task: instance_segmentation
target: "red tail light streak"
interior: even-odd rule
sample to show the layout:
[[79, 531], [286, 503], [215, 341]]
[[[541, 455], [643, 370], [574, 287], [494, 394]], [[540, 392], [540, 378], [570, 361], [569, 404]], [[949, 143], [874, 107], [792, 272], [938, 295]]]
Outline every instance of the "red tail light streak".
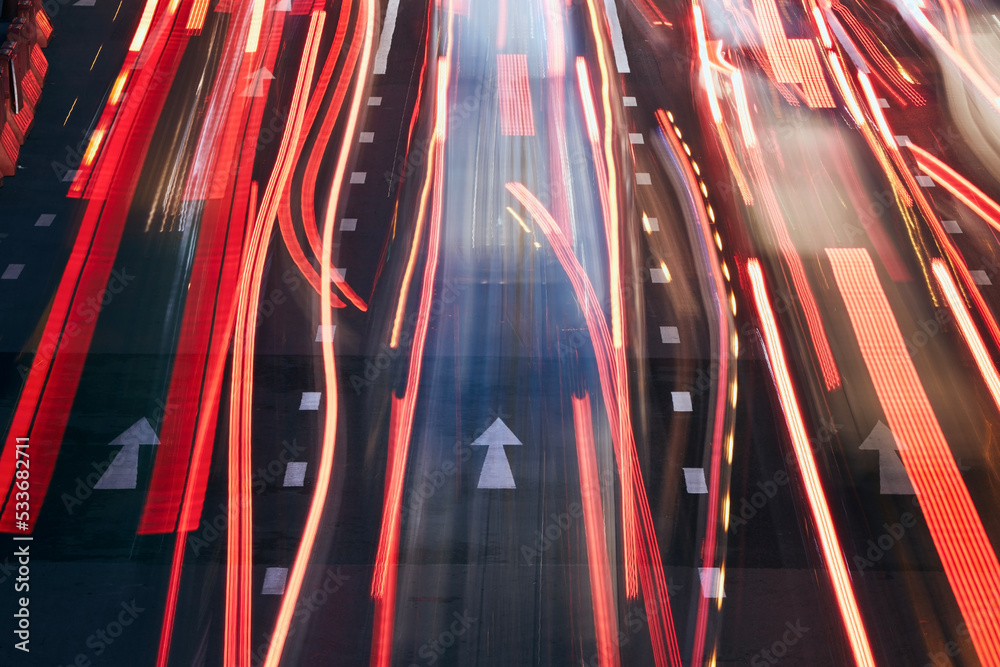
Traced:
[[621, 483], [623, 550], [627, 582], [629, 568], [634, 571], [642, 587], [645, 606], [650, 620], [650, 633], [656, 666], [681, 666], [681, 661], [655, 528], [637, 456], [631, 421], [631, 407], [624, 359], [614, 351], [609, 330], [591, 281], [552, 216], [536, 197], [522, 183], [507, 183], [507, 189], [529, 213], [545, 234], [571, 283], [585, 318], [596, 356], [605, 409], [608, 417]]
[[[424, 191], [433, 190], [429, 212], [428, 247], [411, 357], [404, 397], [393, 401], [389, 440], [390, 451], [380, 536], [371, 590], [376, 602], [376, 615], [372, 641], [371, 666], [388, 667], [392, 656], [392, 631], [394, 624], [397, 559], [403, 486], [428, 330], [439, 257], [443, 209], [444, 155], [447, 132], [450, 74], [450, 47], [448, 56], [439, 58], [436, 79], [434, 146], [433, 165], [426, 176]], [[449, 24], [454, 15], [449, 11]]]
[[906, 146], [913, 153], [919, 167], [923, 171], [997, 230], [1000, 230], [1000, 206], [974, 185], [945, 163], [920, 147], [911, 143]]
[[593, 432], [589, 396], [585, 394], [582, 398], [572, 397], [577, 454], [587, 549], [588, 565], [598, 653], [600, 664], [613, 667], [620, 664], [616, 608], [614, 601], [600, 483]]
[[978, 330], [973, 322], [970, 314], [944, 261], [940, 259], [933, 259], [932, 268], [935, 277], [949, 307], [956, 318], [961, 332], [972, 354], [996, 406], [1000, 411], [1000, 377], [990, 355]]
[[508, 136], [533, 136], [535, 132], [527, 58], [526, 54], [497, 54], [497, 61], [501, 134]]
[[917, 497], [946, 574], [981, 661], [990, 665], [1000, 664], [1000, 565], [911, 359], [887, 298], [881, 286], [873, 263], [864, 249], [827, 249], [835, 280], [843, 298], [865, 362], [890, 428], [905, 446], [900, 448], [900, 455]]
[[761, 267], [757, 259], [750, 259], [747, 267], [770, 368], [792, 442], [796, 460], [804, 485], [812, 519], [817, 531], [823, 558], [828, 570], [842, 619], [856, 664], [871, 667], [875, 665], [869, 641], [854, 594], [843, 550], [835, 530], [826, 497], [815, 462], [786, 360], [785, 353], [771, 306]]
[[[325, 507], [334, 458], [338, 420], [339, 400], [335, 353], [332, 340], [325, 336], [322, 341], [325, 381], [325, 402], [323, 435], [316, 475], [316, 485], [297, 552], [287, 579], [285, 591], [275, 623], [263, 667], [277, 667], [281, 660], [289, 629]], [[341, 143], [330, 189], [330, 197], [324, 219], [321, 264], [321, 284], [320, 301], [321, 323], [325, 330], [333, 325], [332, 294], [332, 258], [335, 224], [352, 144], [347, 141]], [[375, 25], [375, 0], [360, 0], [357, 29], [364, 38], [348, 115], [345, 122], [345, 136], [355, 136], [363, 103], [363, 96], [370, 75]]]

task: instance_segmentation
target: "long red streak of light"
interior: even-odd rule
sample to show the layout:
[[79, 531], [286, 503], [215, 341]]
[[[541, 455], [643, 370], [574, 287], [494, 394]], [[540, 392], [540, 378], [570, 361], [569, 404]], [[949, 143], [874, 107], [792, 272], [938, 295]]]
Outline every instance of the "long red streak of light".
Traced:
[[[172, 408], [164, 417], [153, 473], [138, 531], [140, 535], [197, 529], [208, 479], [222, 381], [235, 315], [235, 292], [244, 237], [246, 212], [253, 164], [266, 97], [235, 97], [225, 113], [225, 125], [211, 137], [217, 144], [210, 167], [203, 167], [200, 177], [190, 173], [185, 194], [193, 193], [200, 199], [206, 197], [206, 188], [219, 191], [208, 193], [201, 216], [199, 238], [167, 401]], [[246, 59], [236, 77], [252, 70], [255, 64], [273, 67], [285, 20], [285, 12], [273, 12], [268, 47], [260, 64]], [[224, 53], [241, 54], [242, 43], [236, 29], [228, 36]], [[219, 77], [211, 96], [225, 95], [225, 77]]]
[[[316, 486], [298, 550], [287, 580], [285, 591], [263, 667], [277, 667], [280, 662], [291, 622], [325, 506], [335, 451], [339, 402], [335, 355], [332, 341], [324, 336], [322, 343], [324, 365], [326, 405], [322, 447], [316, 475]], [[321, 323], [325, 330], [333, 324], [331, 279], [334, 221], [337, 214], [352, 142], [346, 141], [341, 144], [330, 190], [330, 195], [324, 221], [321, 261]], [[369, 76], [375, 17], [374, 0], [363, 0], [357, 17], [363, 23], [357, 29], [364, 34], [364, 43], [348, 117], [345, 124], [345, 136], [354, 137], [361, 109], [362, 98]]]
[[497, 54], [498, 88], [501, 133], [506, 136], [533, 136], [535, 132], [527, 59], [526, 54]]
[[906, 145], [914, 155], [920, 168], [997, 230], [1000, 230], [1000, 206], [974, 185], [945, 163], [923, 149], [913, 144]]
[[600, 483], [593, 431], [589, 396], [585, 394], [583, 398], [572, 397], [572, 401], [582, 504], [583, 508], [589, 573], [599, 665], [615, 667], [620, 664], [616, 608], [613, 596], [605, 521], [602, 504]]
[[961, 297], [957, 287], [944, 261], [940, 259], [933, 259], [932, 264], [932, 270], [950, 308], [954, 314], [958, 322], [960, 330], [967, 343], [996, 406], [1000, 410], [1000, 376], [986, 348], [983, 340], [972, 320], [969, 311]]
[[444, 154], [447, 131], [448, 101], [450, 62], [445, 58], [439, 58], [437, 72], [437, 94], [435, 104], [434, 164], [428, 175], [433, 181], [433, 200], [431, 205], [427, 255], [410, 364], [404, 397], [394, 400], [393, 413], [399, 412], [394, 430], [390, 434], [390, 458], [379, 545], [372, 585], [372, 594], [376, 601], [376, 616], [372, 642], [371, 667], [388, 667], [392, 654], [392, 632], [395, 610], [396, 569], [403, 485], [420, 377], [433, 297], [433, 291], [439, 256], [442, 218], [444, 175]]
[[[108, 282], [144, 158], [152, 136], [153, 123], [129, 122], [114, 130], [100, 161], [109, 163], [109, 173], [117, 174], [115, 192], [107, 201], [89, 201], [76, 240], [44, 327], [41, 340], [16, 408], [0, 458], [0, 487], [6, 495], [13, 486], [15, 468], [15, 438], [29, 436], [45, 446], [33, 450], [31, 483], [33, 496], [44, 498], [55, 466], [70, 412], [96, 323], [84, 301], [101, 295]], [[186, 38], [178, 37], [170, 40], [169, 48], [166, 34], [153, 50], [160, 60], [147, 66], [151, 78], [154, 70], [163, 74], [174, 72], [183, 54]], [[167, 87], [155, 87], [148, 90], [131, 109], [132, 118], [158, 118], [167, 94]], [[0, 532], [14, 532], [14, 503], [7, 503], [0, 521]]]
[[837, 602], [856, 664], [874, 667], [875, 663], [850, 581], [850, 576], [844, 555], [833, 522], [806, 431], [786, 361], [785, 354], [769, 299], [760, 265], [757, 259], [750, 259], [747, 266], [753, 290], [753, 296], [760, 321], [770, 368], [791, 438], [796, 459], [805, 489], [814, 524], [817, 528], [822, 554], [830, 576]]
[[864, 359], [891, 430], [903, 444], [900, 455], [919, 501], [944, 569], [981, 661], [991, 665], [1000, 664], [1000, 565], [908, 352], [899, 328], [870, 258], [864, 249], [827, 249], [836, 282], [844, 299]]
[[631, 422], [631, 411], [627, 379], [616, 365], [607, 324], [600, 310], [600, 302], [587, 275], [551, 215], [532, 193], [522, 183], [507, 183], [507, 189], [531, 215], [543, 230], [571, 283], [586, 320], [596, 357], [605, 407], [610, 424], [616, 459], [620, 470], [628, 468], [629, 474], [620, 473], [622, 480], [628, 480], [631, 486], [622, 490], [622, 504], [630, 507], [623, 514], [639, 517], [623, 527], [623, 533], [633, 530], [632, 539], [645, 551], [636, 566], [643, 589], [656, 665], [682, 665], [667, 592], [662, 562], [642, 475], [638, 462]]
[[312, 15], [303, 56], [291, 102], [290, 119], [284, 131], [275, 166], [272, 172], [245, 251], [237, 294], [238, 302], [234, 334], [232, 390], [229, 409], [229, 528], [227, 532], [226, 595], [224, 637], [224, 663], [241, 667], [249, 667], [251, 660], [250, 638], [252, 595], [252, 430], [255, 341], [260, 293], [279, 197], [291, 172], [291, 154], [298, 142], [308, 85], [311, 81], [325, 14], [320, 12]]

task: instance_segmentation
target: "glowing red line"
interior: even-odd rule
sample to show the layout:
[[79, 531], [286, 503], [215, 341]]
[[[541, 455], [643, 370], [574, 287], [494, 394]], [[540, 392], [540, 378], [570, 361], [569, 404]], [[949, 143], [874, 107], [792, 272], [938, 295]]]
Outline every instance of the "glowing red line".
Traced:
[[915, 369], [871, 259], [864, 249], [827, 249], [836, 282], [843, 298], [864, 359], [891, 430], [903, 444], [900, 453], [945, 571], [981, 661], [985, 664], [1000, 664], [1000, 565]]
[[813, 522], [816, 527], [824, 560], [831, 579], [840, 612], [856, 664], [874, 667], [875, 663], [850, 581], [850, 576], [840, 543], [835, 530], [788, 369], [775, 318], [771, 308], [761, 268], [757, 259], [750, 259], [747, 266], [770, 367], [791, 438], [796, 459], [805, 487]]
[[810, 108], [832, 108], [836, 106], [819, 61], [813, 41], [806, 39], [790, 39], [788, 45], [797, 64], [806, 102]]
[[527, 59], [526, 54], [497, 54], [498, 86], [501, 133], [506, 136], [533, 136], [535, 132]]
[[[325, 377], [326, 410], [320, 461], [317, 467], [316, 486], [295, 560], [289, 572], [285, 591], [263, 667], [276, 667], [280, 662], [288, 632], [323, 513], [334, 459], [339, 403], [335, 355], [332, 341], [324, 336], [322, 343]], [[334, 221], [337, 214], [348, 161], [352, 145], [346, 141], [341, 144], [330, 190], [330, 196], [324, 222], [321, 264], [321, 323], [325, 329], [333, 325], [331, 276]], [[362, 103], [362, 96], [368, 82], [375, 20], [373, 0], [363, 0], [358, 15], [363, 24], [357, 28], [365, 34], [360, 65], [356, 71], [356, 80], [349, 113], [345, 125], [345, 136], [355, 136]]]
[[781, 21], [780, 14], [774, 0], [753, 0], [753, 10], [758, 20], [759, 31], [778, 83], [797, 83], [801, 81], [801, 75]]
[[595, 623], [595, 632], [600, 664], [614, 666], [620, 664], [618, 645], [618, 631], [607, 546], [607, 539], [596, 453], [592, 429], [592, 421], [589, 396], [585, 394], [583, 398], [572, 397], [572, 401], [582, 502], [587, 546], [588, 566]]
[[941, 185], [975, 212], [984, 220], [996, 229], [1000, 231], [1000, 206], [974, 185], [952, 168], [923, 149], [911, 143], [907, 145], [916, 158], [919, 167]]
[[956, 317], [963, 336], [973, 355], [996, 406], [1000, 409], [1000, 376], [986, 348], [983, 340], [972, 320], [970, 314], [944, 261], [940, 259], [933, 259], [932, 264], [932, 270], [950, 308]]
[[[625, 563], [626, 574], [630, 567], [637, 571], [645, 593], [644, 601], [650, 621], [650, 633], [656, 665], [680, 665], [681, 661], [653, 522], [637, 456], [631, 422], [631, 410], [626, 369], [613, 354], [609, 331], [591, 282], [552, 216], [531, 192], [522, 183], [507, 183], [507, 189], [533, 217], [545, 234], [570, 281], [585, 317], [596, 357], [604, 402], [610, 425], [616, 459], [622, 481], [623, 541], [631, 539], [636, 550], [642, 546], [644, 558]], [[622, 551], [624, 557], [637, 552]]]

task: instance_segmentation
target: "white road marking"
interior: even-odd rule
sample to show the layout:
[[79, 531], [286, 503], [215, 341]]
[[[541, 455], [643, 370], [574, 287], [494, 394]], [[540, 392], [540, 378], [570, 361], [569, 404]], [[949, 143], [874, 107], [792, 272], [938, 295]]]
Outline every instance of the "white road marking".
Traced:
[[992, 285], [992, 282], [989, 276], [985, 270], [971, 270], [970, 273], [974, 281], [978, 285]]
[[693, 494], [708, 494], [708, 489], [703, 468], [682, 468], [688, 493]]
[[322, 396], [322, 392], [303, 392], [301, 398], [299, 410], [316, 411], [319, 409], [319, 404]]
[[880, 108], [889, 108], [890, 106], [888, 101], [884, 98], [877, 98], [877, 102]]
[[62, 179], [62, 182], [71, 182], [75, 180], [78, 170], [67, 170]]
[[636, 107], [637, 103], [636, 98], [631, 96], [623, 96], [623, 103], [624, 107]]
[[680, 340], [678, 327], [674, 326], [660, 326], [661, 341], [665, 344], [679, 344]]
[[521, 441], [514, 435], [502, 420], [498, 418], [493, 423], [471, 446], [488, 446], [486, 458], [482, 469], [477, 488], [484, 489], [515, 489], [516, 485], [504, 449], [504, 445], [522, 445]]
[[920, 186], [926, 188], [935, 187], [935, 183], [933, 179], [926, 175], [921, 174], [916, 176], [916, 180]]
[[324, 325], [318, 325], [316, 334], [315, 342], [333, 342], [335, 335], [337, 325], [332, 324], [324, 327]]
[[355, 231], [357, 226], [357, 219], [353, 218], [343, 218], [340, 227], [341, 231]]
[[51, 226], [55, 218], [55, 214], [43, 214], [39, 216], [39, 217], [34, 226], [39, 227], [46, 227]]
[[644, 173], [636, 173], [636, 183], [639, 185], [651, 185], [651, 178], [649, 173], [642, 172]]
[[286, 467], [283, 483], [283, 487], [300, 487], [304, 486], [304, 478], [306, 473], [308, 462], [289, 462]]
[[880, 420], [859, 448], [863, 450], [877, 450], [879, 454], [880, 492], [884, 495], [910, 495], [914, 493], [907, 471], [897, 451], [903, 447], [887, 425]]
[[907, 146], [911, 143], [907, 135], [895, 135], [894, 138], [898, 147], [903, 147]]
[[692, 404], [692, 400], [690, 392], [682, 391], [684, 392], [671, 392], [673, 407], [674, 411], [679, 412], [691, 412], [693, 409]]
[[373, 143], [374, 139], [374, 132], [360, 132], [359, 143]]
[[378, 75], [385, 74], [387, 70], [387, 62], [395, 27], [398, 12], [399, 0], [389, 0], [378, 48], [375, 57], [374, 74]]
[[275, 567], [268, 567], [265, 572], [265, 576], [261, 593], [263, 595], [281, 595], [284, 593], [288, 570], [287, 568]]
[[669, 283], [670, 281], [670, 277], [666, 271], [662, 268], [650, 268], [651, 281], [658, 284]]
[[382, 102], [382, 98], [380, 97], [373, 96], [368, 98], [367, 106], [380, 106]]
[[147, 419], [143, 417], [136, 422], [112, 441], [109, 446], [123, 446], [93, 488], [104, 490], [117, 489], [135, 489], [137, 485], [137, 475], [139, 452], [139, 447], [143, 445], [159, 445], [159, 440]]
[[19, 277], [25, 266], [24, 264], [9, 264], [4, 271], [2, 275], [0, 275], [0, 279], [5, 280], [15, 280]]
[[699, 573], [702, 593], [705, 598], [713, 598], [726, 597], [724, 590], [721, 589], [721, 575], [720, 568], [699, 568]]
[[350, 184], [364, 184], [366, 181], [366, 172], [352, 172], [350, 178]]
[[636, 145], [640, 145], [644, 144], [644, 139], [642, 133], [629, 133], [628, 137], [631, 144]]
[[629, 65], [624, 43], [622, 30], [617, 11], [615, 0], [605, 0], [604, 4], [610, 30], [617, 69], [618, 73], [630, 73]]
[[941, 220], [942, 224], [944, 228], [948, 233], [953, 234], [959, 234], [963, 233], [962, 229], [955, 220]]

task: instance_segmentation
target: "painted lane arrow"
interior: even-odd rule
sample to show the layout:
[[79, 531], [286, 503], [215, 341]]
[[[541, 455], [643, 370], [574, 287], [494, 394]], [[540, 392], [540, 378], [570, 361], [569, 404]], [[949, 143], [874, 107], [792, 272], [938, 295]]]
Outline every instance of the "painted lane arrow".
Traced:
[[912, 495], [914, 492], [906, 470], [896, 450], [905, 448], [905, 444], [899, 442], [888, 426], [880, 420], [870, 434], [860, 446], [860, 450], [875, 450], [879, 451], [880, 493], [884, 495]]
[[488, 446], [487, 454], [479, 480], [477, 489], [512, 489], [516, 487], [507, 457], [503, 449], [504, 445], [522, 445], [521, 441], [512, 433], [499, 417], [471, 446]]
[[136, 489], [137, 479], [138, 459], [139, 447], [143, 445], [159, 445], [159, 440], [147, 419], [143, 417], [108, 444], [112, 446], [122, 446], [121, 450], [95, 485], [94, 489]]

